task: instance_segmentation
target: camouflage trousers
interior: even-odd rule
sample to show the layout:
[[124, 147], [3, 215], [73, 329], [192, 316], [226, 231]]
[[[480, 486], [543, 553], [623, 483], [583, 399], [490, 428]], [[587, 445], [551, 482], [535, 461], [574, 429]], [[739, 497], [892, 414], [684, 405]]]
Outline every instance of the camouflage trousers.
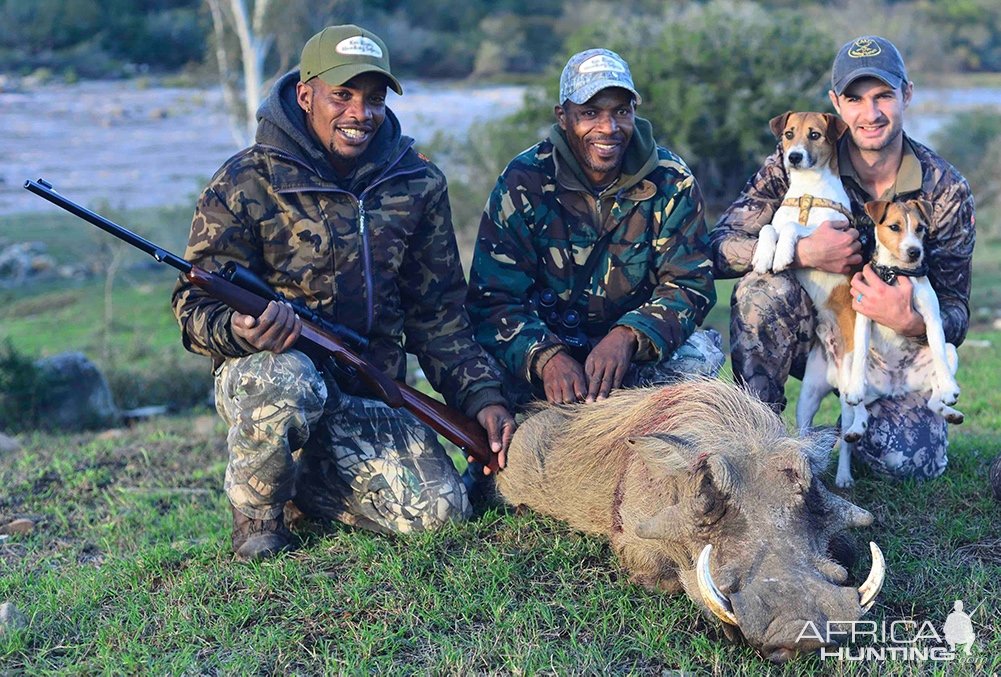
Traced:
[[410, 533], [434, 529], [453, 519], [465, 519], [472, 513], [465, 488], [434, 432], [403, 409], [392, 409], [381, 402], [343, 393], [332, 376], [318, 370], [308, 357], [296, 350], [280, 354], [265, 352], [227, 360], [217, 370], [215, 384], [217, 410], [230, 427], [227, 440], [229, 455], [224, 487], [234, 508], [254, 519], [271, 519], [281, 514], [286, 501], [291, 500], [309, 517], [338, 521], [382, 533]]
[[[789, 375], [802, 379], [814, 335], [815, 317], [811, 300], [793, 273], [763, 274], [749, 272], [736, 285], [731, 302], [731, 355], [735, 378], [780, 412], [786, 407], [785, 384]], [[867, 407], [870, 415], [869, 426], [863, 438], [856, 444], [853, 456], [863, 461], [877, 473], [898, 478], [930, 479], [943, 474], [947, 464], [947, 425], [944, 419], [927, 408], [925, 397], [919, 393], [909, 393], [902, 396], [877, 400]]]
[[[690, 376], [717, 377], [725, 361], [720, 334], [714, 329], [696, 330], [668, 359], [652, 362], [633, 362], [623, 380], [623, 387], [639, 387], [665, 385], [676, 382]], [[532, 401], [546, 397], [539, 383], [529, 384], [520, 379], [516, 379], [505, 370], [503, 387], [508, 400], [513, 403], [516, 409], [522, 409]]]

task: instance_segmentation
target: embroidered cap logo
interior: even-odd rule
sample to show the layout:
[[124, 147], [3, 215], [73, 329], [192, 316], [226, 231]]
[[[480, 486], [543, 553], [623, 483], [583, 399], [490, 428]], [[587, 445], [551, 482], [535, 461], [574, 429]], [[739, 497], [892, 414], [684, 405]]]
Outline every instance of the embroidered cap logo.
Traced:
[[880, 54], [882, 50], [876, 42], [867, 38], [859, 38], [854, 44], [847, 54], [854, 58], [859, 58], [872, 57]]
[[368, 56], [376, 58], [383, 58], [383, 51], [376, 42], [364, 36], [355, 36], [350, 38], [343, 40], [334, 48], [336, 52], [343, 55], [349, 55]]

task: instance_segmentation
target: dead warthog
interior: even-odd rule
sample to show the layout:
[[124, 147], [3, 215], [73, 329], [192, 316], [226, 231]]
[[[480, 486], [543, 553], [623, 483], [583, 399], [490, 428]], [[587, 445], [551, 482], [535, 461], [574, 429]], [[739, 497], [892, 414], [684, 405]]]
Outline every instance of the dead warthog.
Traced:
[[517, 431], [508, 454], [508, 467], [496, 476], [498, 491], [506, 501], [555, 517], [584, 532], [606, 536], [635, 583], [670, 592], [685, 591], [689, 597], [738, 631], [768, 659], [781, 663], [799, 652], [817, 649], [828, 622], [858, 620], [873, 603], [883, 582], [884, 564], [879, 548], [870, 543], [874, 566], [861, 588], [846, 586], [848, 571], [828, 555], [832, 537], [850, 527], [870, 525], [872, 514], [829, 492], [817, 476], [826, 466], [836, 437], [833, 431], [792, 437], [776, 414], [744, 390], [721, 381], [695, 380], [667, 387], [619, 391], [604, 402], [544, 409], [527, 419]]

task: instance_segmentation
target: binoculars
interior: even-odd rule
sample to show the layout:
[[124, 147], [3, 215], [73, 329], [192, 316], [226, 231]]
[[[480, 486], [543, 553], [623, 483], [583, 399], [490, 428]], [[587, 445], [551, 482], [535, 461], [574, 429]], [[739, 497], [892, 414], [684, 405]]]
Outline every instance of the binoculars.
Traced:
[[559, 297], [553, 289], [548, 288], [533, 293], [530, 299], [530, 305], [551, 330], [556, 333], [567, 347], [572, 357], [583, 363], [590, 350], [590, 340], [581, 328], [582, 317], [578, 311], [571, 309], [560, 311], [559, 306]]

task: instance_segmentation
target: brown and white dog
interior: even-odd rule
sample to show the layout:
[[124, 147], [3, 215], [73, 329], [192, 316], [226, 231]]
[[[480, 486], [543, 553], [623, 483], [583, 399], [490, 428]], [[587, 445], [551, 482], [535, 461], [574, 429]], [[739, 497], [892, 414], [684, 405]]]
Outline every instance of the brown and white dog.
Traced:
[[[965, 415], [951, 406], [958, 400], [960, 390], [955, 378], [959, 358], [955, 346], [945, 341], [937, 296], [927, 277], [927, 267], [924, 257], [924, 238], [933, 226], [932, 203], [919, 199], [902, 202], [874, 201], [866, 203], [865, 209], [875, 225], [876, 248], [872, 263], [874, 269], [884, 281], [893, 284], [898, 276], [911, 277], [913, 287], [912, 303], [925, 322], [927, 343], [901, 335], [854, 312], [853, 348], [846, 360], [850, 361], [848, 380], [844, 381], [844, 365], [835, 370], [821, 355], [810, 354], [797, 407], [797, 424], [809, 426], [823, 396], [836, 386], [841, 394], [843, 439], [836, 482], [840, 487], [851, 486], [850, 457], [852, 446], [864, 435], [868, 419], [866, 405], [877, 399], [913, 392], [928, 393], [927, 407], [951, 423], [962, 423]], [[849, 311], [852, 302], [849, 298], [846, 302]], [[818, 334], [828, 329], [818, 327]]]
[[[867, 427], [868, 415], [865, 405], [879, 398], [913, 391], [930, 392], [927, 406], [955, 424], [963, 421], [963, 414], [951, 408], [960, 393], [954, 378], [957, 364], [955, 347], [945, 343], [937, 298], [924, 273], [923, 237], [931, 225], [929, 202], [892, 203], [874, 202], [865, 206], [876, 227], [876, 253], [873, 262], [876, 269], [913, 277], [915, 306], [927, 324], [927, 346], [874, 323], [853, 311], [849, 276], [812, 269], [796, 269], [796, 277], [812, 299], [816, 314], [816, 340], [810, 351], [796, 413], [797, 424], [802, 430], [810, 427], [823, 397], [837, 387], [841, 401], [842, 439], [836, 483], [840, 487], [851, 486], [850, 460], [852, 449]], [[838, 117], [829, 114], [788, 112], [771, 120], [770, 127], [782, 143], [784, 163], [789, 177], [789, 189], [771, 224], [763, 226], [751, 264], [757, 272], [785, 270], [793, 261], [797, 240], [810, 234], [823, 221], [844, 217], [851, 221], [850, 202], [842, 184], [837, 164], [837, 141], [847, 127]]]
[[[789, 178], [789, 188], [771, 223], [762, 227], [752, 261], [755, 272], [779, 272], [786, 269], [793, 261], [797, 241], [813, 232], [824, 220], [851, 220], [850, 201], [841, 181], [837, 163], [837, 141], [848, 127], [835, 115], [810, 112], [788, 112], [771, 120], [770, 127], [782, 144], [784, 165]], [[811, 426], [821, 399], [835, 387], [839, 388], [844, 431], [854, 420], [853, 412], [865, 406], [851, 407], [845, 399], [846, 389], [838, 386], [848, 384], [851, 375], [853, 350], [855, 343], [855, 313], [851, 306], [850, 276], [814, 269], [800, 268], [795, 270], [796, 277], [812, 300], [816, 315], [816, 338], [809, 356], [800, 398], [797, 405], [797, 424], [802, 430]], [[841, 460], [850, 458], [850, 448], [842, 437]], [[839, 470], [838, 485], [845, 486]]]

